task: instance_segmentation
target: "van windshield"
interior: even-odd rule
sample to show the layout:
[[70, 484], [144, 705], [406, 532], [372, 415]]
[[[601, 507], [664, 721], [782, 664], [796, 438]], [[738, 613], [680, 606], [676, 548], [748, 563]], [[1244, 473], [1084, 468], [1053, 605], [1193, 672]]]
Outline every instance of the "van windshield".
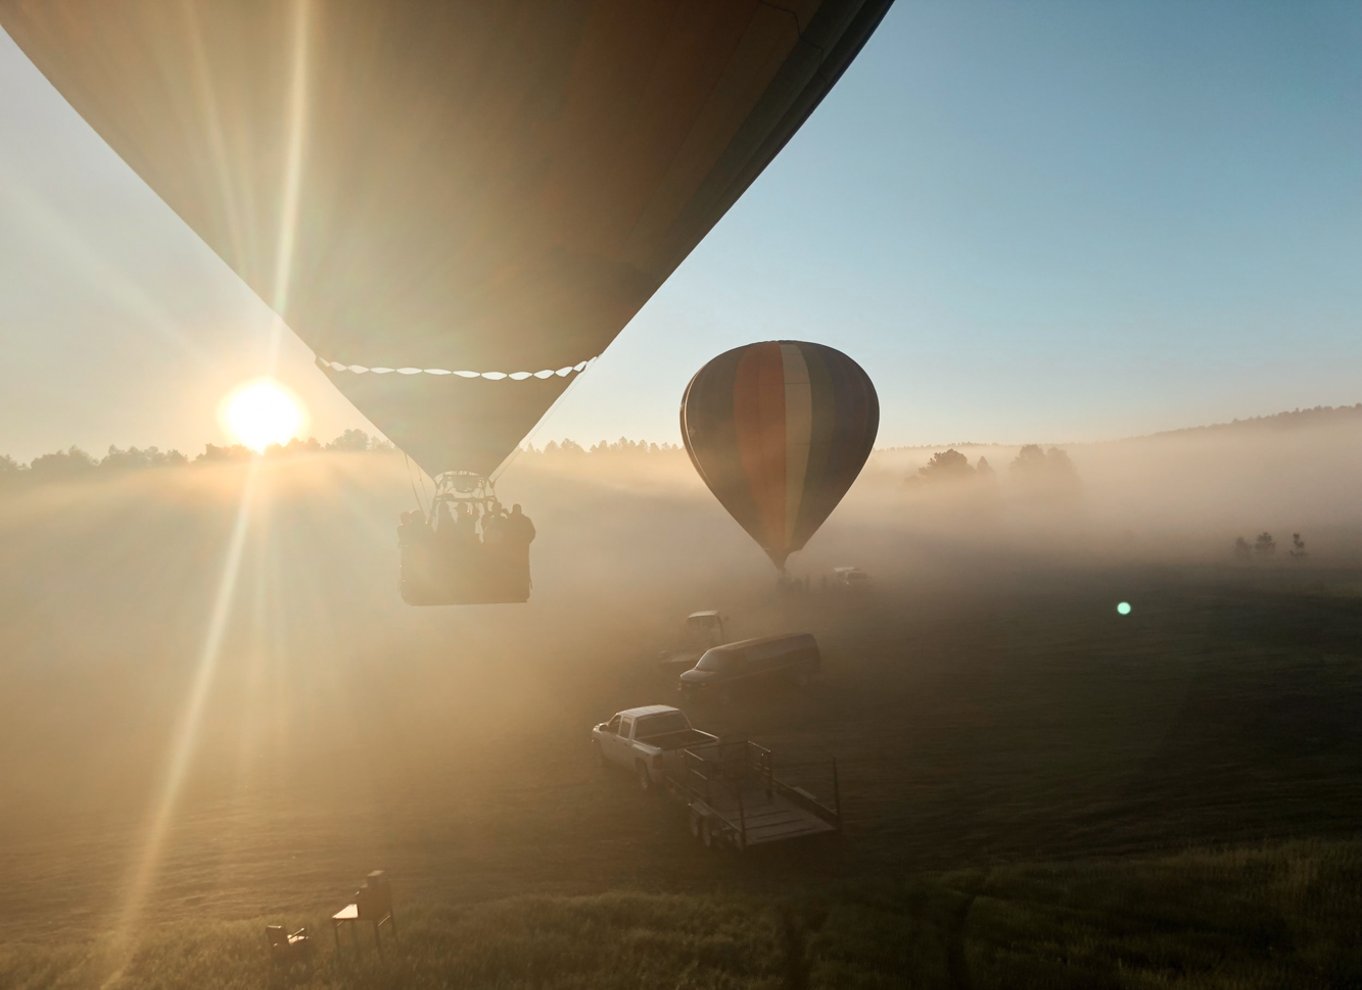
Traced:
[[696, 666], [698, 670], [721, 672], [728, 672], [736, 669], [740, 662], [740, 655], [732, 652], [715, 650], [710, 650], [703, 655]]

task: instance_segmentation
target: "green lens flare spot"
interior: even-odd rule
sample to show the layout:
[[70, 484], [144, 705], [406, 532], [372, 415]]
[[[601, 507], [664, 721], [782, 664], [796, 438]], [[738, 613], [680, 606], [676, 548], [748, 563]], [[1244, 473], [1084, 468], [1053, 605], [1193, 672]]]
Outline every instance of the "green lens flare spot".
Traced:
[[1117, 613], [1123, 616], [1131, 614], [1132, 608], [1129, 602], [1122, 601], [1116, 606]]

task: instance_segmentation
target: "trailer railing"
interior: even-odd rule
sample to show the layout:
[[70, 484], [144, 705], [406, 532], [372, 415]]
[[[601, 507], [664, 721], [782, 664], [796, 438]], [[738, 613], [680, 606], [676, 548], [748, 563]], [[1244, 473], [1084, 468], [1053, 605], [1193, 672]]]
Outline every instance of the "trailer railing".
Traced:
[[[776, 772], [776, 761], [772, 750], [750, 740], [729, 740], [683, 749], [683, 763], [677, 784], [684, 797], [700, 800], [729, 827], [735, 830], [740, 848], [747, 845], [747, 809], [743, 794], [753, 785], [763, 791], [768, 801], [777, 795], [828, 823], [837, 831], [841, 831], [840, 790], [836, 760], [815, 764], [781, 764], [780, 769], [785, 772], [813, 767], [824, 769], [831, 768], [832, 806], [821, 801], [804, 788], [780, 779]], [[736, 813], [722, 811], [726, 798]]]

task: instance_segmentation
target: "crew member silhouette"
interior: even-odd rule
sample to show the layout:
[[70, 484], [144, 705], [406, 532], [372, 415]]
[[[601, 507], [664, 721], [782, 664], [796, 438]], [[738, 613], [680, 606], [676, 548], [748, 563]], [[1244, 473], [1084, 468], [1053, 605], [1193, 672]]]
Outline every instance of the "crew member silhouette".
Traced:
[[510, 514], [503, 523], [508, 556], [512, 571], [527, 590], [531, 585], [529, 558], [529, 546], [536, 536], [535, 528], [528, 516], [524, 515], [520, 504], [514, 504]]

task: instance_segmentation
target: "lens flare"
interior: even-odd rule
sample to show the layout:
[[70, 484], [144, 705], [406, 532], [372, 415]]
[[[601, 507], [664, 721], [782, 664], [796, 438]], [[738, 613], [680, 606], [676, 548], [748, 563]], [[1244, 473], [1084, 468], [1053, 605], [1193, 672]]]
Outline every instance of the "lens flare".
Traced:
[[291, 391], [272, 379], [262, 378], [244, 383], [231, 391], [223, 400], [219, 410], [219, 418], [223, 429], [233, 441], [261, 453], [272, 444], [284, 444], [299, 435], [306, 425], [306, 414], [302, 403]]
[[1123, 616], [1131, 614], [1132, 608], [1129, 602], [1122, 601], [1116, 606], [1117, 613]]

